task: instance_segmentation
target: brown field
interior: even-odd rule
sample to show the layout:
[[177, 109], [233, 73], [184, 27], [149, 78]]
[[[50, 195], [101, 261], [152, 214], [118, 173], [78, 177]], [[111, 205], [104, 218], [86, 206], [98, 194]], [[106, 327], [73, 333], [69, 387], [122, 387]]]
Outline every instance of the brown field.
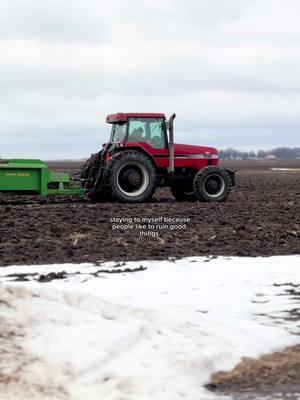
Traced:
[[283, 159], [267, 160], [261, 159], [263, 160], [220, 160], [220, 164], [227, 168], [230, 168], [238, 170], [269, 170], [272, 168], [300, 168], [300, 159]]
[[[300, 160], [289, 161], [263, 162], [250, 160], [248, 161], [222, 161], [223, 166], [237, 169], [237, 185], [232, 191], [226, 202], [217, 204], [176, 202], [168, 189], [159, 189], [151, 202], [136, 205], [113, 203], [91, 204], [85, 197], [53, 197], [45, 198], [30, 196], [0, 196], [0, 257], [1, 265], [54, 263], [59, 262], [94, 262], [108, 260], [158, 259], [199, 255], [260, 256], [300, 254], [300, 171], [271, 171], [269, 167], [300, 167]], [[159, 237], [140, 236], [138, 230], [112, 230], [111, 217], [187, 217], [191, 219], [184, 230], [159, 230]], [[78, 170], [80, 162], [49, 162], [50, 169], [70, 171]]]
[[[270, 168], [300, 168], [300, 159], [283, 159], [267, 160], [261, 159], [263, 160], [220, 160], [220, 165], [224, 167], [239, 170], [270, 170]], [[56, 171], [70, 172], [71, 173], [80, 169], [80, 166], [83, 161], [45, 161], [49, 168]]]

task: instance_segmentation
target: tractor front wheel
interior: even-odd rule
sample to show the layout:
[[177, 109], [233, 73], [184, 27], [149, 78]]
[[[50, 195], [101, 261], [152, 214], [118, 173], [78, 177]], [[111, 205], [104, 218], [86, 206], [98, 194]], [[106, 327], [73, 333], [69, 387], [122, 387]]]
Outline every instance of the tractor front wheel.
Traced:
[[114, 155], [108, 164], [103, 175], [103, 183], [105, 192], [111, 193], [113, 197], [120, 201], [131, 203], [144, 202], [151, 198], [156, 188], [156, 170], [152, 161], [144, 154], [138, 151], [130, 150], [126, 150]]
[[193, 185], [195, 195], [198, 200], [208, 202], [221, 202], [225, 200], [228, 196], [230, 189], [231, 181], [227, 171], [218, 167], [205, 167], [196, 174]]

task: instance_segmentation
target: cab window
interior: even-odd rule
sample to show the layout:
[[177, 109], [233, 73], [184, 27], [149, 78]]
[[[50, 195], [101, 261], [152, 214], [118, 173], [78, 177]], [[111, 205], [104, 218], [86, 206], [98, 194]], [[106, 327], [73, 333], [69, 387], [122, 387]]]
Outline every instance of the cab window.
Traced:
[[128, 136], [127, 140], [130, 142], [145, 142], [155, 148], [159, 148], [161, 149], [166, 148], [166, 134], [165, 121], [161, 118], [130, 118], [129, 121]]
[[112, 128], [111, 137], [111, 142], [119, 142], [124, 140], [126, 135], [126, 123], [120, 123], [118, 124], [113, 124]]

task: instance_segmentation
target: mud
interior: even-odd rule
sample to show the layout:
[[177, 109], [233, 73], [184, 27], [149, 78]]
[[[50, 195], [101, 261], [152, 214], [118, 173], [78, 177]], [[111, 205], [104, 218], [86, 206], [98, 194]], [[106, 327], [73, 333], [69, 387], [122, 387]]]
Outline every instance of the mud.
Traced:
[[[82, 274], [82, 272], [76, 271], [77, 272], [67, 273], [65, 270], [60, 272], [50, 272], [46, 274], [41, 274], [37, 272], [31, 273], [14, 273], [5, 275], [5, 282], [20, 282], [35, 281], [41, 283], [47, 283], [52, 281], [61, 279], [65, 280], [76, 275], [78, 276]], [[148, 268], [141, 265], [139, 267], [133, 268], [126, 267], [126, 263], [116, 263], [110, 268], [101, 268], [93, 272], [85, 273], [85, 276], [90, 278], [93, 277], [101, 277], [105, 274], [124, 274], [144, 271]], [[1, 305], [1, 299], [0, 302]]]
[[[214, 392], [224, 394], [229, 394], [235, 400], [273, 400], [286, 399], [299, 400], [300, 396], [300, 345], [295, 345], [278, 352], [265, 355], [257, 359], [247, 357], [243, 358], [232, 371], [220, 371], [216, 373], [211, 377], [211, 381], [205, 387]], [[299, 283], [289, 282], [284, 283], [274, 283], [274, 286], [278, 286], [283, 287], [284, 291], [279, 295], [291, 298], [295, 301], [295, 305], [298, 305], [300, 301], [300, 292], [294, 289], [300, 287]], [[277, 317], [278, 323], [282, 323], [289, 320], [300, 321], [299, 307], [291, 310], [285, 310], [283, 317]], [[293, 332], [300, 335], [300, 326], [298, 323], [299, 332]], [[274, 316], [269, 316], [269, 318], [274, 318]]]
[[257, 391], [268, 393], [272, 390], [274, 394], [274, 387], [279, 392], [291, 393], [296, 391], [300, 393], [300, 345], [288, 348], [282, 352], [278, 352], [264, 356], [259, 359], [245, 358], [231, 371], [227, 372], [219, 372], [213, 375], [210, 383], [205, 386], [209, 389], [219, 393], [243, 393]]
[[[300, 171], [243, 170], [237, 171], [237, 186], [232, 189], [230, 196], [225, 203], [204, 203], [176, 202], [168, 189], [159, 189], [151, 202], [143, 204], [121, 204], [116, 202], [92, 204], [84, 197], [66, 197], [10, 196], [0, 195], [0, 265], [60, 263], [65, 262], [98, 262], [110, 260], [120, 261], [208, 255], [245, 256], [260, 256], [300, 254]], [[164, 229], [158, 230], [157, 226], [141, 234], [139, 229], [125, 230], [112, 230], [110, 219], [114, 217], [123, 218], [189, 218], [191, 221], [177, 230]]]

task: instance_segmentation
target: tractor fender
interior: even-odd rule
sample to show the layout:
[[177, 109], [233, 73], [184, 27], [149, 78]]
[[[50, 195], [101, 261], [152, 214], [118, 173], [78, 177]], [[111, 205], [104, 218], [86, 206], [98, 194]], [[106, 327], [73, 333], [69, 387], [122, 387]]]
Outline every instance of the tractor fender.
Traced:
[[142, 147], [140, 146], [129, 146], [127, 145], [123, 147], [118, 147], [114, 148], [115, 152], [111, 154], [111, 157], [114, 157], [117, 153], [118, 155], [121, 151], [132, 150], [137, 151], [148, 157], [151, 161], [153, 163], [154, 167], [158, 168], [158, 166], [154, 157]]

